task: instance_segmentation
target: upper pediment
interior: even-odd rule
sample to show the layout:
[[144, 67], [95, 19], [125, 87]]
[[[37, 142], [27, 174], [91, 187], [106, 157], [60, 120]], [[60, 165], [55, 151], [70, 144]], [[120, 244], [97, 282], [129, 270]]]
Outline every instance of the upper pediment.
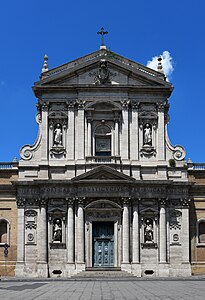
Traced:
[[115, 181], [134, 181], [135, 179], [122, 173], [123, 172], [119, 172], [112, 168], [104, 165], [100, 166], [99, 166], [93, 169], [92, 170], [80, 175], [73, 178], [72, 177], [72, 181], [77, 181], [98, 180], [102, 180], [110, 181], [108, 180]]
[[95, 52], [71, 62], [68, 63], [51, 70], [43, 73], [40, 81], [36, 82], [34, 88], [41, 87], [56, 86], [63, 87], [80, 85], [93, 86], [127, 86], [146, 87], [151, 86], [166, 87], [170, 88], [171, 84], [166, 81], [164, 75], [146, 67], [107, 50], [100, 50]]

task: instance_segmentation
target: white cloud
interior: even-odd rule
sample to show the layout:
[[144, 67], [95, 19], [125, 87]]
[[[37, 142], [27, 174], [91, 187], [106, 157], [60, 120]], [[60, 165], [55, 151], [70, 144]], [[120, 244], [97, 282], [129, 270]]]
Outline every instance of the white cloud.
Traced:
[[146, 66], [152, 69], [157, 70], [158, 62], [158, 57], [161, 56], [162, 58], [162, 65], [163, 69], [168, 81], [169, 81], [170, 77], [174, 70], [173, 61], [173, 60], [169, 52], [170, 51], [164, 51], [161, 55], [153, 57], [152, 60], [148, 61]]

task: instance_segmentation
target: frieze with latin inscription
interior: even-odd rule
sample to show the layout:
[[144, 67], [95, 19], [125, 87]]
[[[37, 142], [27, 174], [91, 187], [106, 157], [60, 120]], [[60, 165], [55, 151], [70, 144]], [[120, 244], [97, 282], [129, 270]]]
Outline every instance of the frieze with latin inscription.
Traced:
[[177, 187], [157, 186], [135, 186], [127, 184], [125, 185], [111, 184], [113, 185], [101, 184], [94, 184], [96, 185], [66, 186], [55, 186], [35, 188], [18, 188], [18, 196], [30, 198], [36, 196], [44, 197], [48, 198], [51, 197], [55, 198], [74, 197], [104, 197], [102, 196], [111, 197], [124, 197], [155, 198], [162, 197], [160, 198], [185, 197], [188, 195], [188, 188], [181, 187]]

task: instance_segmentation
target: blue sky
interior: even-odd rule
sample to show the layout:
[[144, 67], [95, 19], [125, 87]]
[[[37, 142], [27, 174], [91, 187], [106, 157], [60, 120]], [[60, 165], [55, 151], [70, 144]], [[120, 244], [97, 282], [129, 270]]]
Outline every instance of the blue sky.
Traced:
[[64, 0], [53, 1], [43, 0], [9, 0], [0, 2], [0, 110], [1, 115], [0, 120], [1, 133], [0, 138], [0, 161], [12, 161], [14, 157], [19, 158], [19, 150], [25, 144], [33, 144], [37, 135], [37, 125], [35, 121], [36, 107], [36, 101], [31, 88], [34, 82], [38, 81], [43, 63], [43, 57], [45, 53], [49, 56], [49, 69], [99, 49], [100, 43], [100, 38], [96, 33], [102, 26], [110, 32], [105, 39], [106, 46], [115, 52], [145, 65], [154, 56], [159, 55], [168, 50], [173, 58], [174, 68], [170, 80], [175, 89], [170, 99], [170, 111], [169, 136], [172, 144], [179, 144], [185, 147], [187, 154], [194, 162], [205, 162], [205, 124], [204, 120], [205, 102], [204, 90], [205, 76], [204, 68], [205, 62], [205, 0], [174, 0], [170, 1], [154, 0], [112, 0], [97, 1], [91, 0], [78, 0], [74, 1]]

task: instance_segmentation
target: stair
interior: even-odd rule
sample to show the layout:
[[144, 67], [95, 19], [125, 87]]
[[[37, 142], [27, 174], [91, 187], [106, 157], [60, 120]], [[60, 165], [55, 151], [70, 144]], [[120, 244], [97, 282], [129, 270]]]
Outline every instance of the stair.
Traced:
[[118, 279], [120, 280], [133, 278], [135, 277], [131, 274], [125, 271], [122, 271], [118, 268], [107, 269], [103, 268], [89, 268], [77, 274], [73, 276], [72, 275], [72, 279], [81, 280], [111, 280]]

